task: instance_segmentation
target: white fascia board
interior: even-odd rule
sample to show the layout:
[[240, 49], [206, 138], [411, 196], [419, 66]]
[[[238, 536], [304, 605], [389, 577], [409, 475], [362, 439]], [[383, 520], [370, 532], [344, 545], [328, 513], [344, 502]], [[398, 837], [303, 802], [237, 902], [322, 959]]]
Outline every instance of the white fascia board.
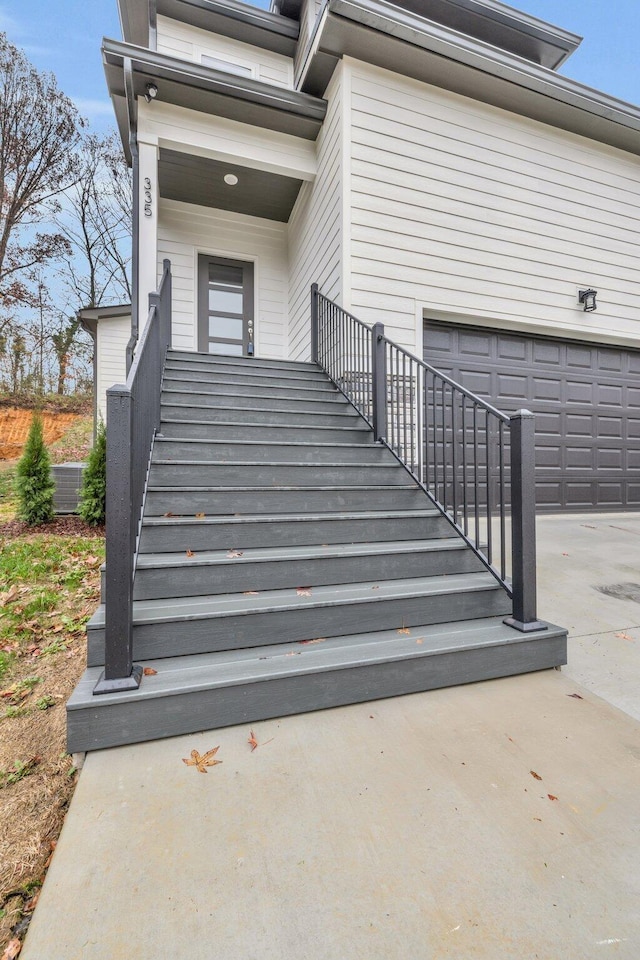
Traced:
[[139, 103], [138, 142], [157, 144], [161, 148], [211, 159], [235, 163], [254, 169], [258, 169], [295, 179], [312, 181], [316, 177], [317, 165], [315, 142], [221, 117], [207, 116], [180, 106], [156, 102], [150, 105]]

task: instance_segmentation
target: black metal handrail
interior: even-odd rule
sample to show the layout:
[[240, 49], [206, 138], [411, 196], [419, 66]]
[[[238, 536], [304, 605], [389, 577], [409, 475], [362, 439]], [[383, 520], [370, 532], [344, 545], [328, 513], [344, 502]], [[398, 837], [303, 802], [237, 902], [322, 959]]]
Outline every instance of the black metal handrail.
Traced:
[[[513, 615], [507, 622], [525, 632], [546, 628], [536, 616], [535, 515], [535, 435], [533, 414], [524, 409], [509, 417], [446, 375], [386, 337], [382, 323], [367, 326], [321, 294], [314, 283], [311, 293], [312, 333], [312, 356], [373, 428], [375, 440], [388, 447], [509, 594], [513, 602]], [[508, 519], [511, 523], [511, 537], [506, 536]]]
[[160, 425], [161, 382], [166, 353], [171, 341], [171, 278], [170, 261], [164, 260], [162, 277], [157, 293], [150, 294], [148, 317], [124, 385], [115, 385], [107, 390], [106, 473], [106, 563], [105, 586], [105, 668], [93, 692], [103, 694], [137, 688], [143, 670], [132, 662], [133, 584], [137, 546], [153, 442]]

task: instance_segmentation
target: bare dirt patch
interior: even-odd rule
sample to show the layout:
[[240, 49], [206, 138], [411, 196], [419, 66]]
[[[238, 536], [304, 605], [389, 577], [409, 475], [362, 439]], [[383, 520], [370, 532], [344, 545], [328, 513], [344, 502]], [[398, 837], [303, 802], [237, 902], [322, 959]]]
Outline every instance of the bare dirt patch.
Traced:
[[[34, 413], [33, 409], [24, 409], [12, 407], [0, 408], [0, 460], [14, 460], [20, 457], [29, 432]], [[51, 445], [60, 439], [79, 418], [79, 414], [50, 411], [42, 412], [44, 439], [46, 444]]]

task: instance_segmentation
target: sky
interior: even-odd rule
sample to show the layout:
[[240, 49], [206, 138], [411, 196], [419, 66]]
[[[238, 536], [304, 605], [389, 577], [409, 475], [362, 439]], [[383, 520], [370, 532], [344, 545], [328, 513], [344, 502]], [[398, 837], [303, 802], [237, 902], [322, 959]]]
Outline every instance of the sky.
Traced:
[[[50, 70], [56, 75], [60, 88], [73, 99], [96, 132], [103, 132], [113, 125], [113, 116], [102, 69], [100, 46], [102, 36], [121, 39], [116, 0], [0, 0], [0, 30], [4, 30], [12, 43], [23, 48], [29, 58], [39, 70]], [[584, 41], [560, 72], [564, 75], [623, 100], [640, 106], [640, 71], [637, 61], [637, 37], [640, 24], [640, 1], [636, 0], [520, 0], [515, 4], [520, 10], [585, 37]], [[254, 6], [268, 7], [268, 0], [255, 0]]]

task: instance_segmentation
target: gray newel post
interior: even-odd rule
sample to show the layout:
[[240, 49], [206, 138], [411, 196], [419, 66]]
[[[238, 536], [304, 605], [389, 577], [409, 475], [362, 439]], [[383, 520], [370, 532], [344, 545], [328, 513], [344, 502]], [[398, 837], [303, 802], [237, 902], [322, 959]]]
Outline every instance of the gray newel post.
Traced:
[[386, 354], [384, 336], [384, 325], [380, 323], [375, 323], [371, 331], [372, 369], [372, 413], [374, 440], [377, 442], [386, 438], [387, 428], [387, 413], [386, 409], [387, 395]]
[[132, 616], [133, 594], [132, 557], [132, 479], [131, 462], [132, 450], [131, 409], [132, 399], [130, 391], [121, 384], [107, 390], [106, 510], [105, 637], [105, 668], [94, 689], [93, 694], [103, 694], [138, 688], [143, 670], [132, 663]]
[[521, 409], [510, 418], [511, 448], [511, 492], [513, 616], [504, 620], [507, 624], [522, 632], [528, 632], [546, 629], [548, 624], [537, 620], [536, 603], [536, 533], [535, 526], [536, 514], [535, 491], [535, 419], [533, 413]]
[[317, 363], [319, 358], [318, 356], [319, 344], [319, 291], [318, 284], [314, 283], [311, 287], [311, 362]]

